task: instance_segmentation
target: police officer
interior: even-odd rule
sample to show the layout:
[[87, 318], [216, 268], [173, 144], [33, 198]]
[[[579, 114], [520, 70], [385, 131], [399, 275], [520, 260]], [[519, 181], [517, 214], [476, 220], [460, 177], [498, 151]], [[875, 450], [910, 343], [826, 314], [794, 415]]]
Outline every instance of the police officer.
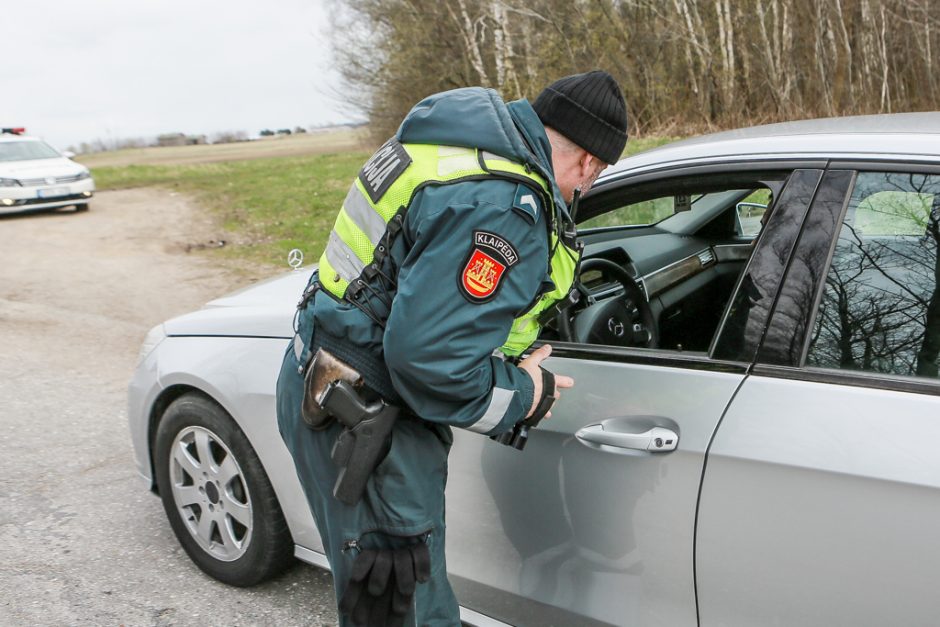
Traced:
[[580, 255], [567, 206], [580, 193], [586, 191], [606, 166], [619, 160], [628, 136], [623, 94], [609, 73], [594, 71], [562, 78], [545, 89], [532, 105], [525, 99], [505, 104], [492, 89], [464, 88], [429, 96], [412, 109], [396, 133], [363, 167], [346, 196], [324, 252], [298, 307], [295, 337], [285, 354], [277, 389], [278, 424], [311, 507], [332, 569], [342, 625], [458, 625], [458, 605], [446, 576], [444, 549], [444, 490], [453, 426], [493, 437], [545, 417], [559, 390], [574, 385], [570, 377], [554, 376], [539, 366], [552, 349], [544, 345], [519, 362], [518, 358], [539, 335], [539, 317], [568, 295]]

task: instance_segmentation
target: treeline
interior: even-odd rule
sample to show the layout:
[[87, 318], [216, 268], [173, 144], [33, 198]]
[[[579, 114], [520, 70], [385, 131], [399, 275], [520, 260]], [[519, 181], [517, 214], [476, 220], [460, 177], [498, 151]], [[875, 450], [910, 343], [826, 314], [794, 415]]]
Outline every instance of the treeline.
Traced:
[[614, 74], [625, 91], [633, 133], [680, 133], [810, 117], [936, 109], [940, 87], [934, 74], [940, 62], [940, 2], [931, 0], [570, 0], [336, 0], [334, 50], [352, 102], [366, 110], [377, 139], [389, 136], [412, 104], [429, 93], [462, 86], [482, 85], [498, 89], [506, 98], [535, 97], [543, 86], [564, 75], [601, 67]]

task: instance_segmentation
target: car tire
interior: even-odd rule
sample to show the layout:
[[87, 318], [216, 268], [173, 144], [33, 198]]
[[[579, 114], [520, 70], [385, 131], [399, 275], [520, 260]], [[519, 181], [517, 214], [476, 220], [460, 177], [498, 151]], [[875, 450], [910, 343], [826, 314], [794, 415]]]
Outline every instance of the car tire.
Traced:
[[293, 560], [293, 541], [275, 494], [263, 466], [247, 438], [227, 412], [209, 398], [191, 392], [178, 398], [166, 408], [157, 429], [154, 448], [155, 471], [158, 487], [165, 511], [176, 537], [193, 562], [208, 575], [227, 584], [243, 587], [258, 584], [282, 572]]
[[79, 204], [75, 204], [75, 212], [84, 212], [88, 211], [90, 207], [90, 203], [83, 203]]

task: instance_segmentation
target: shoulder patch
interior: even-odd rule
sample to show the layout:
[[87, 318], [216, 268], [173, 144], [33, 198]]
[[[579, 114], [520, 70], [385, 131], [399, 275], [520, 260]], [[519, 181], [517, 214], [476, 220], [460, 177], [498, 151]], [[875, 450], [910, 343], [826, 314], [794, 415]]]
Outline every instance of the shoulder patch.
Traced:
[[513, 209], [519, 211], [533, 222], [537, 222], [541, 205], [541, 201], [538, 194], [527, 185], [518, 184], [513, 203]]
[[394, 137], [385, 143], [365, 164], [359, 173], [358, 177], [373, 203], [377, 203], [388, 189], [407, 168], [413, 160], [401, 144]]
[[458, 277], [459, 292], [472, 303], [482, 303], [491, 300], [496, 294], [506, 273], [519, 261], [519, 256], [514, 246], [501, 236], [485, 231], [474, 231], [472, 244], [468, 256]]

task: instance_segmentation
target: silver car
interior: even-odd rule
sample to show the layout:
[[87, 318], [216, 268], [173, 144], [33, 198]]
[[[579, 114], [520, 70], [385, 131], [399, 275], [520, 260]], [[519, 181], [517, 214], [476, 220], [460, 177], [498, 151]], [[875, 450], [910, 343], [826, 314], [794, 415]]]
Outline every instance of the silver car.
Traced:
[[[520, 452], [468, 431], [457, 433], [450, 464], [447, 504], [449, 573], [467, 622], [479, 625], [934, 625], [940, 616], [940, 380], [938, 374], [940, 347], [940, 113], [818, 120], [760, 127], [687, 140], [623, 160], [607, 172], [581, 204], [577, 218], [585, 251], [577, 305], [559, 314], [541, 336], [556, 347], [548, 367], [577, 381]], [[308, 268], [211, 302], [202, 310], [165, 322], [149, 333], [130, 387], [130, 424], [139, 471], [160, 495], [175, 533], [192, 559], [210, 575], [235, 585], [249, 585], [277, 573], [291, 556], [326, 568], [320, 541], [274, 417], [274, 384]]]

